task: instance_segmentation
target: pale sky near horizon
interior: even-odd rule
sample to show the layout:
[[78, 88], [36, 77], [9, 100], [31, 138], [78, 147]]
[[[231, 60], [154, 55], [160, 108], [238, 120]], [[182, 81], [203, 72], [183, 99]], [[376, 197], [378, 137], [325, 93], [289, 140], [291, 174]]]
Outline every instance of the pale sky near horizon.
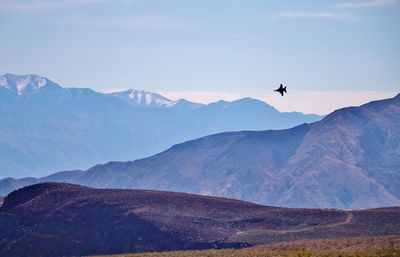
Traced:
[[[0, 0], [0, 73], [35, 74], [45, 76], [64, 86], [88, 87], [101, 92], [119, 89], [137, 88], [160, 93], [173, 99], [182, 97], [199, 102], [208, 102], [220, 99], [231, 100], [248, 96], [264, 100], [283, 111], [298, 111], [323, 114], [344, 106], [358, 105], [371, 100], [391, 97], [400, 92], [400, 2], [396, 0], [371, 0], [305, 1], [273, 0], [269, 1], [221, 0], [164, 1], [157, 0]], [[271, 91], [281, 83], [287, 85], [289, 93], [284, 99]]]

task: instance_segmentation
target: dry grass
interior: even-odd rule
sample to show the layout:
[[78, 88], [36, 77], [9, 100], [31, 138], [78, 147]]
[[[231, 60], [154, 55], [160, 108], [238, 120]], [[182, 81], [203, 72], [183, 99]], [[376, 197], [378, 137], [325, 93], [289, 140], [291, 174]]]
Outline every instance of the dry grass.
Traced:
[[266, 245], [258, 246], [256, 248], [266, 249], [273, 250], [291, 250], [306, 249], [314, 252], [335, 251], [339, 250], [343, 252], [366, 251], [400, 250], [400, 236], [396, 235], [397, 236], [381, 236], [359, 237], [342, 238], [332, 239], [318, 239], [302, 240], [270, 244]]
[[214, 250], [192, 251], [179, 251], [175, 252], [153, 253], [129, 254], [116, 255], [112, 255], [102, 256], [103, 257], [400, 257], [400, 251], [373, 251], [351, 252], [315, 252], [304, 250], [294, 250], [280, 251], [257, 249], [251, 248], [253, 249], [229, 250]]
[[377, 237], [364, 237], [333, 239], [324, 239], [297, 241], [282, 243], [278, 243], [248, 248], [236, 250], [232, 249], [218, 250], [179, 251], [152, 253], [126, 254], [101, 256], [104, 257], [400, 257], [400, 236], [381, 236]]

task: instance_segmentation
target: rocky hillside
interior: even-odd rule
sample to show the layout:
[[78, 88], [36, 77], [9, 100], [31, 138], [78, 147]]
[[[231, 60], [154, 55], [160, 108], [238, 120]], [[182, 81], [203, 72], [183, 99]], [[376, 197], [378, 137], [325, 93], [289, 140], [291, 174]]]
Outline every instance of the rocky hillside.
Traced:
[[336, 210], [302, 209], [291, 209], [263, 206], [241, 201], [179, 193], [139, 190], [93, 189], [70, 184], [47, 183], [30, 186], [16, 191], [8, 195], [0, 211], [0, 256], [77, 256], [93, 254], [103, 254], [190, 249], [225, 248], [239, 248], [252, 245], [300, 239], [390, 234], [395, 235], [400, 233], [400, 208], [395, 208], [348, 212]]
[[8, 179], [0, 181], [0, 194], [5, 194], [17, 188], [34, 183], [49, 181], [67, 182], [102, 188], [137, 188], [184, 192], [235, 198], [270, 205], [292, 207], [360, 209], [400, 205], [400, 94], [394, 98], [374, 102], [358, 107], [345, 108], [334, 112], [325, 117], [322, 121], [285, 130], [250, 132], [235, 132], [212, 135], [180, 144], [152, 157], [130, 162], [111, 162], [104, 165], [97, 165], [86, 171], [78, 171], [62, 172], [39, 179], [28, 178], [20, 180]]

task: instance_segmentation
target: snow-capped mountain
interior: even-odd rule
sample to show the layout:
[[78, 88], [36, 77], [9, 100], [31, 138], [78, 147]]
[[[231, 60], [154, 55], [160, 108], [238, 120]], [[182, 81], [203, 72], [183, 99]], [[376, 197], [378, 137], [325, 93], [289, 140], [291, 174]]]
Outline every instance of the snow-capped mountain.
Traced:
[[158, 94], [139, 90], [131, 90], [110, 94], [104, 94], [85, 88], [69, 88], [63, 87], [45, 77], [34, 75], [23, 75], [4, 74], [0, 78], [0, 177], [42, 176], [58, 170], [85, 168], [112, 160], [132, 160], [149, 156], [166, 149], [173, 144], [211, 134], [227, 131], [276, 129], [287, 128], [307, 122], [312, 122], [322, 118], [317, 115], [306, 115], [298, 113], [282, 113], [264, 102], [248, 98], [230, 102], [222, 102], [205, 105], [191, 102], [184, 99], [173, 101]]
[[137, 89], [131, 89], [123, 91], [112, 93], [107, 94], [116, 97], [132, 105], [146, 107], [167, 107], [173, 105], [174, 101], [171, 100], [166, 98], [159, 94]]
[[36, 93], [41, 90], [46, 89], [47, 91], [51, 90], [52, 91], [59, 90], [63, 89], [58, 84], [44, 77], [36, 75], [28, 75], [22, 76], [11, 74], [0, 75], [0, 86], [19, 95], [30, 95]]
[[174, 111], [193, 109], [206, 106], [205, 104], [191, 102], [185, 99], [171, 100], [159, 94], [138, 89], [131, 89], [123, 91], [106, 94], [112, 96], [113, 96], [118, 98], [126, 102], [131, 105], [136, 106], [144, 107], [167, 108], [173, 109]]

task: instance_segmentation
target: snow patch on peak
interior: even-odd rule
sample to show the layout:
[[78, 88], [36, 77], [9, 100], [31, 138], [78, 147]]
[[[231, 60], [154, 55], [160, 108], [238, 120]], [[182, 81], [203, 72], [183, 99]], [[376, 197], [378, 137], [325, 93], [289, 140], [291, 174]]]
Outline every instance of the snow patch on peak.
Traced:
[[46, 85], [46, 79], [41, 77], [30, 75], [29, 75], [17, 81], [16, 88], [17, 88], [17, 92], [20, 96], [21, 95], [26, 91], [28, 87], [34, 90], [42, 87]]
[[136, 89], [131, 89], [129, 90], [123, 91], [115, 93], [112, 93], [108, 94], [125, 101], [132, 105], [138, 106], [155, 107], [164, 107], [172, 102], [172, 101], [166, 98], [161, 95], [154, 93]]
[[142, 93], [143, 92], [139, 91], [137, 93], [137, 98], [141, 103], [142, 97]]
[[[152, 95], [150, 94], [146, 94], [145, 97], [145, 101], [147, 105], [148, 103], [148, 105], [152, 103], [153, 102]], [[154, 102], [158, 102], [156, 101], [158, 100], [154, 101]]]
[[134, 99], [135, 97], [135, 96], [134, 92], [131, 92], [128, 96], [129, 99]]
[[59, 85], [44, 77], [39, 76], [35, 75], [24, 75], [6, 74], [0, 76], [0, 86], [1, 86], [19, 95], [30, 95], [36, 93], [37, 90], [43, 88], [48, 88], [48, 90], [57, 90], [61, 88]]
[[10, 85], [9, 85], [7, 80], [5, 76], [0, 76], [0, 86], [4, 87], [5, 88], [10, 90], [11, 89]]
[[45, 78], [41, 78], [38, 82], [38, 84], [39, 88], [45, 86], [47, 84], [47, 80]]
[[25, 90], [29, 82], [29, 81], [26, 80], [28, 79], [25, 79], [18, 81], [16, 86], [18, 94], [21, 95]]

